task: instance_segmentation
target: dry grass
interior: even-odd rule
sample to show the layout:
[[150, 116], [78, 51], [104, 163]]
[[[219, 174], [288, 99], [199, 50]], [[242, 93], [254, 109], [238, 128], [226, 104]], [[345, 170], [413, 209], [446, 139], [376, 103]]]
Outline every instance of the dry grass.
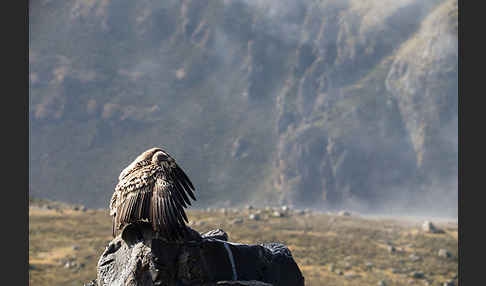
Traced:
[[[458, 272], [458, 263], [457, 224], [441, 222], [435, 223], [446, 232], [439, 234], [422, 233], [419, 222], [387, 219], [377, 219], [320, 214], [302, 215], [293, 214], [287, 217], [278, 218], [270, 216], [270, 212], [261, 211], [261, 221], [248, 220], [248, 210], [224, 214], [218, 211], [189, 210], [188, 215], [190, 220], [196, 222], [190, 226], [201, 232], [221, 227], [228, 233], [230, 240], [245, 243], [282, 242], [289, 247], [306, 280], [306, 285], [378, 285], [379, 280], [385, 280], [386, 285], [402, 285], [412, 283], [416, 285], [438, 285], [455, 277]], [[29, 214], [29, 264], [35, 268], [29, 271], [30, 285], [79, 285], [96, 278], [96, 264], [100, 254], [111, 238], [111, 220], [106, 211], [89, 210], [84, 212], [66, 209], [54, 210], [43, 210], [31, 207]], [[438, 249], [446, 249], [453, 255], [449, 258], [438, 257]], [[424, 272], [424, 278], [411, 278], [412, 271]], [[76, 266], [69, 268], [65, 267], [66, 261], [74, 261]], [[409, 257], [412, 253], [421, 258], [415, 262]], [[231, 223], [236, 218], [244, 219], [242, 224]], [[393, 245], [397, 251], [392, 253], [388, 251], [388, 245]], [[73, 249], [74, 244], [80, 249]]]

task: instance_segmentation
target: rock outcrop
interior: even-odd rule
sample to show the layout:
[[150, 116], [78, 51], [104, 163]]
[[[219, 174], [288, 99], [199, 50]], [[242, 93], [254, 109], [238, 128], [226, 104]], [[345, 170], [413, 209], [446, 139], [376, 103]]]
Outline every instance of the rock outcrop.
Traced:
[[279, 286], [290, 285], [295, 286], [304, 285], [304, 279], [288, 248], [284, 245], [279, 243], [271, 243], [259, 245], [246, 245], [227, 241], [228, 235], [222, 230], [218, 229], [201, 235], [189, 227], [183, 241], [169, 242], [153, 233], [149, 225], [143, 224], [130, 224], [123, 230], [121, 234], [112, 240], [101, 255], [97, 268], [97, 279], [87, 285], [145, 285], [246, 285], [265, 286], [270, 285]]

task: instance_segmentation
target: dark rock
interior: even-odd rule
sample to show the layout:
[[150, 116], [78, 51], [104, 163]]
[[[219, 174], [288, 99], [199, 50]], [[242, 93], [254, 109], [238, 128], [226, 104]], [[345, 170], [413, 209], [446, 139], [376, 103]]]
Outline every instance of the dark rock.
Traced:
[[419, 279], [423, 279], [424, 277], [424, 273], [419, 271], [415, 271], [411, 273], [411, 276], [414, 278]]
[[152, 231], [150, 225], [142, 224], [131, 224], [124, 228], [122, 233], [111, 241], [99, 259], [97, 270], [97, 285], [226, 285], [257, 285], [261, 286], [276, 285], [304, 285], [304, 278], [287, 247], [278, 243], [270, 243], [258, 245], [248, 245], [226, 242], [227, 234], [221, 230], [215, 230], [201, 235], [188, 227], [187, 233], [182, 241], [168, 241]]
[[217, 230], [212, 230], [203, 234], [202, 235], [203, 238], [210, 238], [222, 240], [224, 241], [228, 241], [228, 237], [227, 233], [220, 229], [215, 229]]
[[265, 283], [260, 281], [253, 280], [251, 281], [221, 281], [203, 284], [201, 285], [204, 286], [272, 286], [272, 284]]

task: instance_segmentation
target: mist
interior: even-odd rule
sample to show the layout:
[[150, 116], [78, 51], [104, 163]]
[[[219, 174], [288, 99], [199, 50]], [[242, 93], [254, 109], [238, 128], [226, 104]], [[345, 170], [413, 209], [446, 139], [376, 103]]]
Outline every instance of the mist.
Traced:
[[30, 114], [29, 173], [31, 195], [84, 204], [91, 207], [105, 207], [121, 170], [142, 151], [153, 146], [165, 147], [187, 172], [197, 187], [198, 206], [288, 205], [325, 211], [347, 209], [365, 214], [408, 215], [457, 217], [458, 188], [457, 33], [449, 11], [457, 8], [457, 1], [421, 1], [417, 0], [385, 1], [264, 1], [238, 0], [234, 1], [167, 1], [162, 4], [149, 1], [68, 1], [64, 2], [48, 1], [34, 3], [29, 11], [29, 110]]

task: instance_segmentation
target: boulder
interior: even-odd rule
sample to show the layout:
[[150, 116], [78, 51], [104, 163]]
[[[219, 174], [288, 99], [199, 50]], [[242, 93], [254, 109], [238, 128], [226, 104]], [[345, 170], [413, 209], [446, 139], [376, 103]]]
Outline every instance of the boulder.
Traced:
[[154, 233], [149, 224], [129, 224], [121, 233], [111, 241], [102, 254], [98, 263], [96, 285], [208, 285], [253, 285], [266, 286], [270, 285], [279, 286], [291, 285], [295, 286], [304, 285], [304, 278], [290, 251], [285, 245], [278, 243], [247, 245], [227, 241], [228, 235], [221, 229], [213, 230], [202, 235], [188, 227], [184, 238], [180, 241], [168, 241]]

